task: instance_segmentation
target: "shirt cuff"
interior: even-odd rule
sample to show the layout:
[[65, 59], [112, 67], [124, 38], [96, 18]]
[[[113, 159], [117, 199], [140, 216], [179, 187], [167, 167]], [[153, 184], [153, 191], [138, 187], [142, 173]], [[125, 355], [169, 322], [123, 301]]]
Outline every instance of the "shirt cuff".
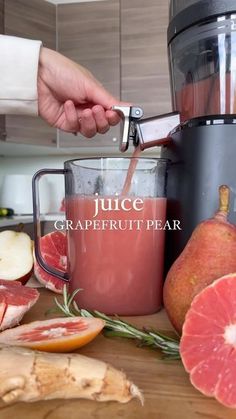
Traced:
[[38, 67], [40, 48], [42, 44], [40, 41], [24, 39], [10, 36], [0, 35], [0, 114], [21, 114], [34, 116], [38, 114], [38, 102], [37, 83]]

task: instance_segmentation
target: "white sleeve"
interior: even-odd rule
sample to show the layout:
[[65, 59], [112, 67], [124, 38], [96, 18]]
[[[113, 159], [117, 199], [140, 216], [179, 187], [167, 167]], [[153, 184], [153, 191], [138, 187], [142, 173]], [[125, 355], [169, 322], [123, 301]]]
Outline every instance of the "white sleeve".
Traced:
[[19, 38], [10, 36], [0, 35], [0, 114], [11, 114], [38, 115], [37, 79], [39, 55], [41, 45], [41, 41], [37, 41]]

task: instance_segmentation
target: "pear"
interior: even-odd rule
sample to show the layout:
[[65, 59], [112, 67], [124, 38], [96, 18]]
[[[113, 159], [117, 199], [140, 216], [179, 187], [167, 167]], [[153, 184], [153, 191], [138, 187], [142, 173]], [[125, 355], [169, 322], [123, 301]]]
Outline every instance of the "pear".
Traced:
[[224, 275], [236, 272], [236, 226], [228, 222], [227, 218], [229, 210], [229, 206], [230, 190], [228, 186], [222, 185], [219, 189], [219, 208], [214, 217], [200, 223], [195, 229], [186, 246], [169, 270], [164, 284], [163, 297], [164, 305], [171, 323], [180, 335], [186, 314], [194, 297], [202, 290], [218, 278]]

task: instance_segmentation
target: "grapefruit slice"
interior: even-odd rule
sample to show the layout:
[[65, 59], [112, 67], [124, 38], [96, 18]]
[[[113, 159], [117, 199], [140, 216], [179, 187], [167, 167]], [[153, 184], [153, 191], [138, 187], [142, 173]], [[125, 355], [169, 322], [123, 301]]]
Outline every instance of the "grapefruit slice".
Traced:
[[0, 280], [0, 331], [17, 325], [23, 317], [26, 312], [35, 304], [39, 297], [39, 292], [35, 289], [23, 286], [20, 282], [14, 281]]
[[190, 379], [193, 386], [207, 396], [214, 397], [221, 403], [227, 407], [236, 408], [236, 303], [236, 273], [224, 276], [217, 280], [206, 288], [195, 297], [187, 314], [183, 328], [183, 332], [180, 344], [180, 353], [186, 371], [190, 373]]
[[79, 317], [67, 318], [57, 318], [49, 320], [37, 321], [24, 325], [19, 326], [13, 329], [4, 331], [0, 335], [0, 343], [17, 346], [21, 346], [48, 352], [69, 352], [79, 348], [85, 345], [95, 338], [106, 324], [103, 320], [95, 318], [86, 318], [77, 316]]
[[[56, 231], [48, 234], [40, 238], [40, 247], [43, 258], [47, 264], [61, 271], [62, 272], [66, 272], [67, 268], [67, 251], [66, 234], [60, 231]], [[42, 284], [47, 288], [57, 293], [62, 294], [64, 283], [64, 281], [54, 276], [49, 274], [41, 268], [35, 259], [34, 266], [34, 273], [38, 281]]]

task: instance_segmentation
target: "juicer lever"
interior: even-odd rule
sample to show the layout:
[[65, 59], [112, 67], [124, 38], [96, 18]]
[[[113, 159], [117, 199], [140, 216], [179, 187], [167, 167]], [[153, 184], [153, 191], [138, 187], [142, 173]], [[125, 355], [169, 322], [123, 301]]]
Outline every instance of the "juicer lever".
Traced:
[[172, 135], [180, 125], [180, 112], [174, 112], [143, 119], [141, 119], [143, 115], [143, 111], [140, 107], [124, 106], [113, 106], [112, 109], [118, 112], [121, 116], [124, 122], [122, 138], [120, 144], [120, 151], [125, 152], [128, 148], [130, 141], [133, 141], [134, 146], [139, 145], [140, 149], [143, 150], [156, 146], [167, 145], [172, 141]]
[[122, 118], [124, 123], [123, 130], [123, 134], [120, 143], [120, 152], [125, 152], [128, 148], [130, 139], [131, 141], [132, 139], [134, 143], [136, 139], [136, 125], [135, 121], [138, 121], [143, 115], [143, 111], [140, 107], [126, 106], [120, 106], [116, 105], [112, 107], [112, 109], [118, 112]]

